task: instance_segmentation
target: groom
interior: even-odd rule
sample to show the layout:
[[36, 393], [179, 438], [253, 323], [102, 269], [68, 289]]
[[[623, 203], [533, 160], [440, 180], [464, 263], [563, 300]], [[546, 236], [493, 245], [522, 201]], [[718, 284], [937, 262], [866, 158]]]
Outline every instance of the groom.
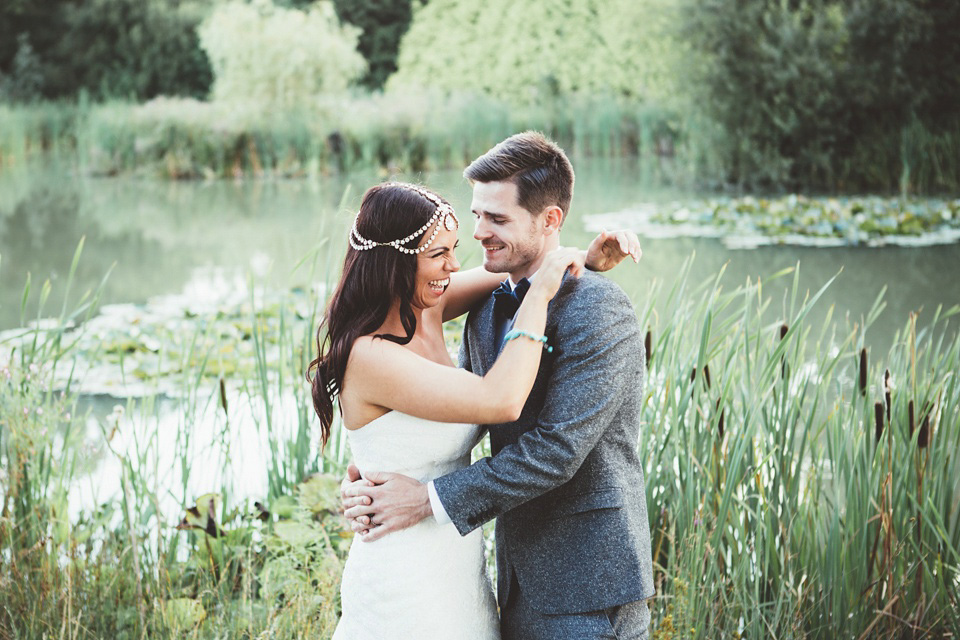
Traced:
[[[441, 523], [451, 522], [463, 536], [495, 517], [502, 640], [620, 638], [648, 638], [649, 611], [645, 600], [654, 594], [649, 531], [642, 466], [636, 453], [645, 373], [644, 345], [633, 307], [620, 287], [589, 271], [579, 279], [567, 276], [549, 307], [545, 334], [554, 352], [544, 353], [535, 385], [517, 422], [489, 426], [493, 455], [424, 485], [406, 476], [387, 473], [366, 474], [378, 486], [344, 485], [345, 506], [358, 505], [358, 496], [367, 496], [373, 504], [346, 509], [347, 517], [369, 516], [373, 523], [390, 522], [371, 529], [364, 537], [368, 542], [433, 516]], [[472, 210], [476, 218], [475, 238], [481, 242], [486, 270], [509, 273], [510, 279], [467, 318], [460, 354], [461, 366], [481, 376], [493, 366], [522, 295], [548, 252], [559, 245], [558, 233], [573, 197], [574, 171], [561, 148], [536, 132], [513, 135], [477, 159], [463, 173], [473, 186]]]

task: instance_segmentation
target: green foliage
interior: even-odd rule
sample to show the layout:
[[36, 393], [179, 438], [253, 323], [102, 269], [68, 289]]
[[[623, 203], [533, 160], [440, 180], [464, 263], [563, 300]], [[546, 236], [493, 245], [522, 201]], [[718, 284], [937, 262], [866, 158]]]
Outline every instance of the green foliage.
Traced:
[[834, 0], [804, 0], [796, 4], [776, 0], [749, 2], [730, 0], [698, 0], [692, 3], [690, 32], [698, 50], [709, 57], [700, 77], [692, 86], [702, 86], [706, 91], [702, 104], [721, 127], [725, 169], [730, 180], [764, 186], [778, 185], [784, 178], [814, 182], [823, 179], [842, 141], [837, 138], [837, 128], [849, 119], [843, 105], [841, 68], [846, 34], [842, 4]]
[[216, 76], [212, 94], [216, 101], [240, 103], [255, 102], [266, 108], [308, 108], [319, 95], [341, 93], [366, 70], [363, 58], [356, 50], [359, 29], [347, 26], [341, 26], [330, 2], [319, 2], [304, 10], [282, 8], [266, 0], [259, 0], [251, 4], [235, 1], [217, 6], [199, 28], [201, 42], [211, 61]]
[[[170, 469], [155, 465], [156, 431], [141, 430], [135, 420], [148, 421], [157, 398], [146, 398], [135, 413], [117, 405], [97, 437], [87, 433], [90, 416], [77, 415], [78, 397], [72, 384], [77, 344], [88, 326], [84, 317], [100, 295], [87, 293], [70, 313], [65, 304], [59, 318], [0, 336], [0, 579], [0, 638], [41, 638], [58, 629], [75, 638], [201, 637], [266, 637], [273, 638], [330, 637], [338, 612], [338, 588], [343, 558], [352, 539], [336, 510], [337, 477], [318, 474], [284, 486], [291, 494], [272, 496], [273, 515], [259, 504], [252, 511], [243, 503], [229, 510], [221, 492], [199, 496], [175, 529], [160, 505], [172, 491]], [[121, 467], [121, 491], [93, 508], [69, 509], [89, 464], [106, 455]], [[298, 350], [310, 345], [310, 330], [302, 342], [281, 325], [281, 349], [270, 353], [299, 378], [306, 364]], [[199, 380], [188, 372], [181, 376], [184, 420], [194, 421], [200, 410], [195, 403], [205, 364], [201, 359], [195, 365], [201, 372]], [[41, 289], [37, 317], [42, 318], [52, 288], [48, 281]], [[293, 442], [280, 445], [316, 459], [316, 449]], [[116, 448], [116, 434], [133, 431], [133, 447]], [[191, 446], [188, 432], [174, 444], [184, 460]], [[65, 281], [69, 290], [81, 254], [79, 247]], [[230, 445], [217, 441], [203, 443], [204, 452]], [[249, 380], [250, 397], [267, 390]], [[23, 294], [24, 306], [32, 298], [29, 278]], [[292, 504], [285, 516], [280, 504]]]
[[675, 36], [670, 12], [677, 4], [672, 0], [616, 0], [604, 3], [598, 0], [571, 0], [542, 4], [496, 0], [484, 4], [445, 0], [433, 0], [417, 10], [410, 28], [402, 43], [397, 72], [388, 83], [389, 88], [418, 87], [476, 91], [514, 103], [546, 105], [558, 96], [576, 93], [598, 94], [644, 100], [671, 94], [671, 63], [678, 48], [672, 47]]
[[409, 27], [412, 16], [412, 0], [334, 0], [334, 6], [341, 21], [348, 22], [362, 30], [359, 38], [358, 49], [367, 61], [368, 70], [361, 83], [371, 89], [381, 89], [388, 77], [397, 70], [397, 58], [401, 39]]
[[834, 246], [838, 244], [879, 246], [892, 236], [897, 238], [927, 236], [943, 243], [960, 238], [960, 200], [946, 201], [929, 199], [871, 198], [813, 198], [791, 195], [772, 199], [751, 197], [719, 198], [697, 203], [676, 203], [669, 207], [652, 207], [652, 215], [642, 217], [632, 228], [643, 228], [649, 222], [685, 225], [718, 231], [727, 239], [743, 244], [745, 238], [760, 236], [766, 241], [792, 243], [809, 243], [815, 246]]
[[17, 36], [17, 49], [13, 59], [11, 71], [8, 77], [0, 76], [0, 100], [14, 103], [21, 102], [29, 102], [41, 97], [44, 79], [39, 59], [30, 42], [28, 34], [22, 33]]
[[[720, 125], [716, 138], [708, 144], [720, 155], [724, 181], [747, 186], [836, 189], [872, 188], [907, 192], [954, 190], [960, 185], [960, 168], [955, 147], [960, 120], [952, 106], [960, 102], [960, 50], [955, 35], [960, 25], [960, 5], [919, 0], [854, 1], [820, 0], [738, 2], [734, 0], [691, 0], [686, 13], [687, 29], [698, 60], [687, 85], [704, 115]], [[953, 151], [945, 154], [939, 150], [941, 136], [946, 136]]]
[[[912, 314], [886, 354], [862, 348], [883, 306], [880, 298], [861, 323], [812, 325], [809, 319], [829, 283], [812, 296], [800, 291], [798, 272], [783, 301], [772, 305], [762, 287], [792, 270], [729, 291], [718, 287], [720, 276], [696, 286], [687, 281], [688, 263], [665, 293], [656, 283], [637, 297], [640, 322], [650, 330], [649, 371], [639, 452], [644, 465], [658, 593], [652, 602], [655, 638], [777, 637], [794, 638], [949, 636], [960, 630], [960, 505], [956, 501], [960, 443], [960, 336], [945, 331], [960, 313], [960, 307], [933, 311], [923, 325]], [[116, 409], [97, 440], [84, 443], [84, 451], [106, 448], [123, 467], [123, 494], [66, 519], [77, 468], [70, 439], [82, 437], [71, 390], [55, 393], [56, 370], [68, 352], [62, 318], [46, 330], [31, 330], [0, 369], [0, 559], [0, 636], [41, 637], [51, 629], [73, 629], [80, 638], [198, 637], [328, 638], [337, 617], [337, 588], [344, 555], [351, 541], [336, 512], [339, 471], [302, 478], [252, 509], [242, 500], [228, 507], [225, 491], [182, 500], [186, 513], [178, 530], [157, 505], [161, 494], [170, 493], [169, 470], [150, 465], [153, 453], [113, 450], [114, 433], [134, 429], [132, 413]], [[181, 425], [193, 425], [204, 409], [190, 399], [201, 395], [202, 376], [170, 374], [184, 382]], [[261, 404], [281, 397], [283, 378], [268, 388], [252, 374], [233, 382]], [[281, 346], [278, 359], [284, 369], [302, 371], [303, 355]], [[303, 345], [298, 329], [281, 323], [268, 330], [285, 334], [275, 344]], [[220, 428], [196, 448], [204, 453], [227, 447]], [[141, 432], [149, 452], [157, 434]], [[197, 316], [198, 333], [211, 318]], [[229, 415], [225, 402], [213, 411]], [[147, 402], [136, 413], [151, 415]]]
[[10, 67], [10, 77], [22, 84], [25, 74], [19, 62], [27, 51], [31, 52], [32, 88], [48, 98], [76, 97], [82, 94], [99, 99], [114, 97], [148, 99], [160, 94], [205, 96], [212, 80], [210, 67], [199, 45], [195, 30], [207, 8], [209, 0], [182, 2], [178, 0], [93, 0], [83, 3], [42, 0], [37, 2], [15, 3], [2, 9], [9, 21], [4, 25], [18, 43], [17, 52], [0, 48], [0, 70]]
[[[418, 91], [400, 94], [396, 92], [348, 97], [326, 96], [315, 99], [310, 106], [267, 113], [257, 104], [159, 98], [141, 105], [114, 103], [81, 107], [43, 103], [36, 109], [0, 107], [0, 164], [22, 165], [32, 157], [42, 157], [46, 145], [90, 174], [105, 175], [134, 172], [171, 178], [193, 178], [286, 176], [298, 177], [365, 168], [421, 170], [443, 168], [460, 168], [504, 138], [524, 129], [539, 129], [554, 138], [571, 154], [614, 157], [637, 155], [663, 158], [650, 163], [650, 170], [670, 178], [685, 175], [689, 168], [682, 162], [687, 144], [670, 112], [591, 95], [561, 96], [551, 101], [549, 110], [533, 106], [515, 107], [487, 96]], [[677, 163], [668, 162], [676, 149]]]
[[808, 315], [830, 283], [813, 295], [800, 291], [798, 271], [782, 302], [772, 304], [761, 293], [771, 280], [789, 275], [790, 270], [728, 292], [719, 288], [718, 279], [692, 287], [686, 278], [688, 263], [663, 298], [657, 287], [645, 294], [640, 320], [650, 328], [650, 365], [640, 450], [645, 472], [658, 590], [654, 616], [661, 619], [654, 638], [822, 638], [861, 637], [893, 639], [914, 633], [944, 638], [960, 630], [955, 604], [960, 594], [960, 504], [956, 501], [960, 464], [960, 385], [955, 374], [960, 363], [960, 338], [952, 325], [960, 308], [932, 310], [922, 330], [913, 313], [887, 354], [863, 350], [865, 337], [884, 306], [880, 298], [862, 323], [811, 325]]

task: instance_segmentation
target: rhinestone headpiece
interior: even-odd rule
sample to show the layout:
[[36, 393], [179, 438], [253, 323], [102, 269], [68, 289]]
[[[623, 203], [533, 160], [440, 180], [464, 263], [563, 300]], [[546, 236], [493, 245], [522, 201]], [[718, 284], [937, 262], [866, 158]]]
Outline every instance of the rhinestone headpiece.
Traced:
[[[373, 241], [363, 237], [357, 229], [357, 223], [359, 219], [359, 212], [356, 218], [348, 240], [352, 248], [359, 251], [369, 250], [379, 246], [390, 246], [403, 253], [410, 254], [418, 254], [428, 249], [442, 227], [449, 231], [453, 231], [459, 226], [459, 222], [451, 205], [441, 200], [439, 196], [418, 186], [404, 183], [388, 183], [383, 186], [400, 187], [417, 193], [432, 202], [436, 208], [430, 219], [420, 228], [411, 234], [401, 239], [384, 242]], [[409, 248], [402, 246], [412, 241], [427, 231], [435, 223], [436, 227], [425, 244], [415, 248]]]

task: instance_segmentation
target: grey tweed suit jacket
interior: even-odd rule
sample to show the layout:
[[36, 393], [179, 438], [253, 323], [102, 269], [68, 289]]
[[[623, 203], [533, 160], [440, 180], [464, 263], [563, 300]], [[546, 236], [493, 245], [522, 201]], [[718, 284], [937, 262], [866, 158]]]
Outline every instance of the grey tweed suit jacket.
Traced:
[[[636, 454], [645, 371], [644, 348], [636, 315], [626, 294], [608, 279], [587, 271], [580, 279], [567, 276], [549, 307], [546, 334], [555, 352], [543, 355], [536, 382], [518, 421], [489, 426], [493, 455], [433, 481], [437, 494], [459, 532], [463, 535], [497, 517], [498, 599], [506, 607], [513, 574], [530, 604], [543, 614], [568, 614], [599, 610], [647, 598], [654, 594], [649, 527], [641, 462]], [[460, 354], [461, 365], [479, 375], [487, 373], [497, 356], [492, 297], [468, 316]]]

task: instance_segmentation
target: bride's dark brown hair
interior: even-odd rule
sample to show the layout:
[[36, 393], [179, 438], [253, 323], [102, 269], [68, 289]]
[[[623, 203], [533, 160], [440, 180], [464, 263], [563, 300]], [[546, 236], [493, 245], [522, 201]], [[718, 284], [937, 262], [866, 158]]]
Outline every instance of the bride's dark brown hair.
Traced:
[[[399, 300], [400, 320], [406, 335], [378, 334], [374, 336], [400, 344], [410, 343], [416, 328], [416, 318], [411, 304], [416, 283], [417, 257], [386, 245], [359, 251], [348, 245], [341, 278], [329, 302], [317, 332], [317, 357], [310, 364], [306, 375], [311, 384], [314, 407], [321, 423], [321, 441], [324, 446], [332, 430], [335, 398], [340, 391], [351, 349], [357, 338], [369, 334], [382, 326], [395, 299]], [[437, 205], [411, 188], [396, 184], [384, 184], [371, 187], [364, 195], [356, 223], [357, 230], [363, 238], [377, 242], [387, 242], [407, 237], [425, 225], [434, 214]], [[406, 244], [407, 249], [417, 247], [425, 234], [433, 232], [431, 228]]]

